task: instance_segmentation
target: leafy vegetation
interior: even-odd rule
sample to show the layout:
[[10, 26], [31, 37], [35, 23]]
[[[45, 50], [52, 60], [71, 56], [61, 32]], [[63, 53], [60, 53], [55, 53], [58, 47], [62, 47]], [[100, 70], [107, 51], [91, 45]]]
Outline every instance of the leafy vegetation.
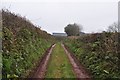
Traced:
[[81, 31], [82, 31], [82, 26], [75, 23], [73, 24], [68, 24], [64, 29], [64, 30], [68, 36], [79, 36]]
[[[22, 78], [28, 77], [33, 68], [36, 67], [37, 64], [45, 52], [55, 41], [54, 37], [49, 34], [45, 31], [42, 30], [38, 27], [34, 25], [28, 20], [27, 19], [10, 12], [11, 11], [6, 10], [2, 10], [3, 26], [3, 30], [1, 34], [0, 32], [0, 37], [2, 34], [2, 53], [3, 59], [2, 57], [3, 62], [2, 73], [2, 77], [5, 78], [24, 77]], [[120, 73], [118, 64], [119, 62], [119, 55], [120, 49], [119, 45], [120, 46], [118, 38], [120, 38], [120, 33], [119, 33], [115, 30], [113, 34], [112, 32], [113, 28], [109, 27], [109, 32], [98, 33], [92, 34], [85, 34], [79, 38], [78, 39], [79, 36], [73, 39], [69, 39], [65, 38], [63, 39], [66, 39], [64, 43], [65, 43], [74, 54], [80, 62], [81, 63], [90, 71], [94, 79], [95, 78], [105, 79], [108, 78], [120, 78]], [[76, 76], [72, 74], [71, 70], [72, 70], [70, 65], [64, 53], [64, 50], [61, 49], [60, 44], [58, 44], [53, 51], [53, 55], [51, 55], [51, 59], [54, 58], [49, 64], [48, 69], [48, 73], [45, 77], [52, 77], [57, 75], [51, 72], [55, 73], [61, 71], [60, 74], [59, 72], [60, 77], [74, 77]], [[57, 39], [61, 41], [62, 41], [63, 37], [58, 37]], [[78, 35], [78, 32], [71, 35], [76, 35]], [[116, 30], [116, 25], [115, 28]]]
[[3, 68], [2, 75], [3, 73], [3, 78], [7, 78], [22, 77], [29, 77], [29, 74], [34, 67], [36, 67], [38, 60], [40, 60], [43, 55], [48, 48], [53, 44], [55, 40], [54, 37], [47, 33], [48, 32], [43, 31], [39, 28], [33, 25], [30, 21], [25, 18], [22, 17], [10, 12], [11, 11], [6, 10], [2, 10], [3, 22], [3, 34], [2, 47], [3, 53], [2, 51], [3, 61]]
[[94, 79], [95, 78], [100, 78], [102, 80], [108, 78], [120, 78], [120, 73], [118, 63], [119, 59], [118, 55], [119, 56], [118, 52], [120, 51], [120, 47], [117, 46], [120, 46], [118, 42], [118, 37], [119, 37], [118, 33], [102, 32], [104, 33], [98, 33], [85, 35], [80, 37], [81, 38], [75, 39], [70, 39], [68, 40], [66, 39], [65, 43], [68, 47], [70, 49], [80, 62], [81, 63], [90, 71]]

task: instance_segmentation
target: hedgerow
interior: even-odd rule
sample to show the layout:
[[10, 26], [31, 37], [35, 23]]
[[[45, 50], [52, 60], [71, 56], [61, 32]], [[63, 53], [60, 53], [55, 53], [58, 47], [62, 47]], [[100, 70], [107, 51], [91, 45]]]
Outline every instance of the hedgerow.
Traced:
[[93, 78], [100, 78], [102, 80], [108, 78], [120, 78], [120, 74], [118, 62], [119, 60], [119, 52], [120, 48], [118, 47], [119, 45], [118, 39], [119, 35], [118, 34], [120, 33], [114, 33], [104, 32], [102, 33], [98, 33], [85, 35], [80, 37], [81, 38], [70, 40], [66, 40], [65, 43], [69, 48], [75, 56], [76, 56], [80, 63], [82, 63], [89, 71], [90, 72], [91, 72]]
[[2, 10], [3, 24], [3, 28], [2, 33], [3, 31], [2, 46], [2, 51], [3, 49], [2, 56], [3, 63], [2, 74], [3, 74], [2, 77], [5, 78], [23, 77], [24, 78], [29, 77], [29, 75], [33, 68], [36, 67], [38, 60], [40, 60], [43, 55], [48, 48], [53, 44], [55, 40], [54, 37], [47, 33], [48, 32], [43, 31], [39, 28], [35, 26], [28, 20], [27, 19], [10, 12], [11, 11], [6, 10]]

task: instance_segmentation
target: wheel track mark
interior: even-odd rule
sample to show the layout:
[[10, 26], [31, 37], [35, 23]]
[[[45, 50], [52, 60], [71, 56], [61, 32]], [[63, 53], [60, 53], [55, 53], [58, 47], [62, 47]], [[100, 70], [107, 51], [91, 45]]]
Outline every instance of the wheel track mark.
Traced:
[[82, 70], [80, 70], [79, 66], [78, 66], [70, 54], [65, 47], [64, 44], [61, 44], [65, 51], [72, 65], [74, 71], [77, 77], [77, 78], [81, 79], [84, 78], [84, 80], [85, 80], [86, 77], [87, 80], [91, 78], [86, 74], [83, 73]]
[[48, 61], [52, 52], [52, 51], [56, 44], [52, 45], [52, 46], [47, 55], [41, 67], [40, 66], [34, 75], [33, 78], [44, 78], [45, 72], [46, 72], [46, 68], [48, 63]]

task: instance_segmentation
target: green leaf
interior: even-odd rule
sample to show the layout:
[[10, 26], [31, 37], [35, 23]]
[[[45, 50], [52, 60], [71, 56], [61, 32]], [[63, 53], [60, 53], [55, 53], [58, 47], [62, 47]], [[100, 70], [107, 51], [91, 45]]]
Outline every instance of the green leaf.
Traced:
[[106, 73], [108, 74], [110, 73], [106, 70], [102, 70]]

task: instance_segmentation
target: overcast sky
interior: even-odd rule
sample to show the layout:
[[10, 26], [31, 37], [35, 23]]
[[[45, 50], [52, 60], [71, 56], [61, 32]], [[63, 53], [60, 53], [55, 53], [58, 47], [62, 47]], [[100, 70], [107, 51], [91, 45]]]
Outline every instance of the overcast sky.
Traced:
[[21, 0], [3, 0], [2, 3], [2, 5], [0, 5], [1, 8], [6, 8], [13, 12], [22, 16], [24, 16], [32, 22], [33, 24], [41, 26], [41, 28], [49, 33], [56, 32], [64, 32], [64, 27], [68, 25], [69, 24], [77, 23], [82, 25], [83, 27], [83, 31], [87, 33], [94, 32], [99, 32], [107, 29], [108, 26], [115, 22], [117, 22], [118, 18], [118, 0], [25, 0], [27, 1]]

